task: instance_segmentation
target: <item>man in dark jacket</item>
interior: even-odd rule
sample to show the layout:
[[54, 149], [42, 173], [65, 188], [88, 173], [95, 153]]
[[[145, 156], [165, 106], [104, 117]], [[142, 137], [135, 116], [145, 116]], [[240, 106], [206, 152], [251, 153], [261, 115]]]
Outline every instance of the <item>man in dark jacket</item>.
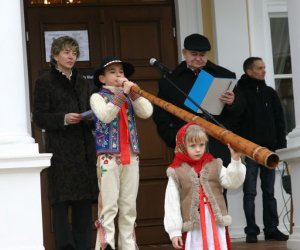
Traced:
[[[274, 151], [286, 147], [286, 138], [284, 117], [281, 103], [276, 91], [272, 88], [266, 85], [265, 78], [265, 65], [262, 59], [258, 57], [251, 57], [245, 60], [243, 67], [245, 73], [238, 82], [237, 88], [243, 101], [241, 107], [242, 113], [237, 126], [239, 135], [259, 145]], [[277, 227], [279, 223], [278, 221], [277, 204], [274, 195], [275, 173], [275, 169], [269, 169], [257, 163], [249, 158], [245, 158], [247, 170], [243, 189], [244, 193], [243, 203], [247, 224], [245, 228], [246, 238], [246, 242], [251, 243], [257, 242], [257, 235], [261, 232], [255, 221], [255, 206], [254, 201], [257, 193], [256, 188], [258, 173], [260, 169], [261, 186], [263, 194], [263, 212], [264, 234], [266, 240], [273, 240], [286, 241], [289, 237], [278, 230]]]
[[[209, 40], [205, 36], [198, 34], [191, 34], [184, 39], [184, 48], [182, 52], [185, 61], [181, 62], [168, 77], [175, 85], [187, 95], [188, 95], [196, 80], [199, 71], [203, 69], [215, 77], [230, 78], [236, 78], [235, 73], [215, 64], [208, 60], [208, 52], [210, 51], [211, 47]], [[178, 131], [186, 122], [162, 109], [156, 106], [155, 105], [153, 117], [156, 124], [158, 133], [168, 146], [175, 149], [175, 138]], [[158, 97], [177, 106], [178, 107], [196, 115], [204, 117], [203, 115], [194, 112], [183, 104], [186, 98], [182, 93], [173, 86], [163, 77], [159, 82], [159, 88]], [[231, 91], [227, 91], [219, 99], [225, 104], [224, 108], [220, 115], [213, 116], [217, 122], [221, 124], [228, 129], [230, 129], [232, 117], [238, 112], [235, 109], [237, 100], [235, 100], [235, 93]], [[210, 136], [208, 145], [209, 151], [214, 157], [223, 159], [223, 165], [226, 166], [230, 163], [230, 154], [228, 147]]]
[[[92, 215], [92, 201], [97, 199], [98, 189], [97, 185], [96, 164], [96, 153], [95, 144], [91, 129], [92, 121], [84, 120], [80, 113], [89, 110], [89, 98], [90, 96], [89, 85], [77, 72], [74, 65], [79, 55], [79, 47], [76, 40], [67, 36], [54, 39], [51, 50], [51, 69], [45, 73], [36, 81], [33, 110], [33, 120], [38, 127], [45, 130], [45, 144], [46, 152], [53, 154], [51, 161], [51, 165], [48, 170], [48, 188], [49, 200], [52, 207], [53, 215], [54, 234], [56, 245], [56, 250], [74, 249], [79, 250], [84, 250], [91, 249]], [[68, 211], [69, 205], [72, 209], [72, 228], [68, 222]]]

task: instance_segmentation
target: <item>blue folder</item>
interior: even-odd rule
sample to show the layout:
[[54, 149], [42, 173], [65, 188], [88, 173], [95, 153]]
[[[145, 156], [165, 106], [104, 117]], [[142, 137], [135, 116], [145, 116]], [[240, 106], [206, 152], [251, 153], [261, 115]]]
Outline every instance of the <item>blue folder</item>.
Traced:
[[237, 81], [236, 79], [230, 78], [217, 78], [213, 76], [207, 72], [203, 70], [201, 70], [193, 86], [188, 95], [189, 99], [187, 97], [183, 104], [195, 112], [201, 113], [201, 111], [190, 99], [191, 99], [198, 105], [205, 109], [210, 113], [214, 115], [219, 115], [223, 109], [224, 105], [219, 99], [222, 94], [229, 89], [231, 91], [234, 87]]

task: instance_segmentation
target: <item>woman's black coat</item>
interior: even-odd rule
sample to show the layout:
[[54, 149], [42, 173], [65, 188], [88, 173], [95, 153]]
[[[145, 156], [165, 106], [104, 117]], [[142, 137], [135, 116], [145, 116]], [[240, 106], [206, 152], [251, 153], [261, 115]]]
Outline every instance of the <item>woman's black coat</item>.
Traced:
[[89, 109], [89, 100], [90, 94], [89, 85], [83, 78], [78, 75], [76, 69], [73, 70], [71, 80], [67, 79], [63, 74], [53, 67], [50, 71], [43, 74], [36, 82], [34, 97], [33, 114], [33, 120], [38, 127], [45, 130], [45, 148], [47, 153], [52, 153], [51, 165], [48, 171], [48, 182], [49, 200], [51, 204], [66, 201], [96, 200], [98, 191], [97, 185], [95, 144], [91, 128], [92, 121], [82, 121], [78, 124], [70, 125], [64, 125], [64, 116], [68, 113], [80, 113]]

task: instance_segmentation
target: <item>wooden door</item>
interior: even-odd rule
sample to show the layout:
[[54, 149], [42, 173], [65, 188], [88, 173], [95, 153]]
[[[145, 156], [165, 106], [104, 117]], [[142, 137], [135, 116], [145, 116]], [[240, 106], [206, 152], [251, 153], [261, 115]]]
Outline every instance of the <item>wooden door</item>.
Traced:
[[[31, 103], [35, 82], [40, 72], [48, 68], [45, 52], [45, 40], [44, 35], [46, 31], [88, 30], [88, 40], [89, 60], [77, 62], [77, 67], [89, 77], [94, 69], [98, 67], [101, 57], [108, 55], [116, 55], [129, 62], [135, 66], [135, 73], [130, 80], [138, 83], [141, 88], [153, 94], [157, 93], [157, 82], [160, 77], [159, 71], [149, 65], [149, 59], [153, 57], [172, 68], [176, 65], [177, 52], [175, 38], [173, 34], [174, 27], [174, 10], [173, 1], [167, 0], [155, 0], [107, 1], [86, 1], [98, 3], [75, 5], [59, 4], [51, 6], [37, 5], [25, 4], [25, 15], [27, 35], [27, 40]], [[163, 216], [164, 210], [163, 203], [166, 184], [166, 166], [171, 160], [171, 152], [165, 145], [156, 132], [156, 127], [151, 118], [147, 120], [137, 120], [141, 150], [140, 185], [137, 203], [138, 216], [136, 232], [138, 245], [156, 245], [169, 243], [169, 239], [163, 228]], [[54, 249], [53, 231], [51, 221], [51, 210], [47, 198], [47, 171], [42, 172], [42, 196], [44, 243], [46, 250]], [[42, 132], [33, 124], [33, 135], [39, 144], [41, 153], [43, 151]], [[93, 205], [94, 221], [97, 215], [97, 204]], [[95, 229], [93, 233], [93, 246], [95, 239]]]

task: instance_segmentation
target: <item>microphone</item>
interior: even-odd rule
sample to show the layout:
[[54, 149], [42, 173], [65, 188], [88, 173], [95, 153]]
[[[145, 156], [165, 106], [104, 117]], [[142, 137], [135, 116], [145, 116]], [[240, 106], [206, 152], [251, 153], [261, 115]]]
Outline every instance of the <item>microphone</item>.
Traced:
[[162, 73], [166, 73], [171, 74], [172, 72], [171, 70], [167, 68], [167, 67], [156, 59], [154, 58], [152, 58], [149, 60], [149, 64], [158, 68]]

